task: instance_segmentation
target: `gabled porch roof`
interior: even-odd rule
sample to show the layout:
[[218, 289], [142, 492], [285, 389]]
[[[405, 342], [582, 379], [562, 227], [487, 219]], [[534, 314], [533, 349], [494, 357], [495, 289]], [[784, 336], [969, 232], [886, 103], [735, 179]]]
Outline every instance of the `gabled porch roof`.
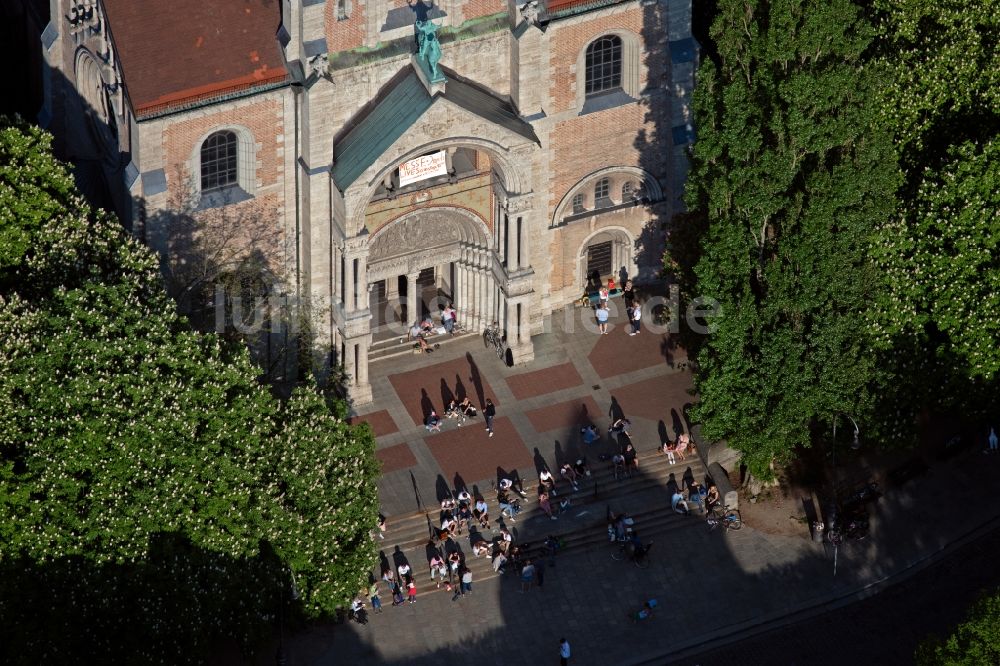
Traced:
[[459, 76], [449, 69], [441, 68], [446, 78], [445, 90], [432, 96], [420, 80], [411, 65], [407, 65], [373, 104], [363, 111], [357, 123], [334, 145], [334, 163], [332, 174], [338, 189], [343, 192], [349, 187], [388, 149], [415, 124], [426, 111], [441, 98], [537, 144], [539, 140], [530, 124], [522, 120], [511, 101], [497, 96], [483, 87]]

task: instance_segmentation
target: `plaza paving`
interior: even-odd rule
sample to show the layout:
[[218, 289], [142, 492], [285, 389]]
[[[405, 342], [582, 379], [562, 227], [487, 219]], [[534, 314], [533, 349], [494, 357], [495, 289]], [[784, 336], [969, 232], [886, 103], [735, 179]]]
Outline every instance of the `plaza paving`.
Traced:
[[[666, 484], [677, 474], [704, 475], [704, 466], [697, 458], [671, 468], [653, 452], [664, 430], [671, 437], [688, 426], [684, 416], [691, 384], [683, 350], [673, 348], [668, 337], [648, 330], [635, 337], [626, 336], [619, 320], [608, 336], [598, 336], [583, 325], [583, 310], [569, 310], [552, 317], [536, 344], [536, 360], [527, 367], [507, 368], [474, 337], [443, 344], [436, 353], [390, 359], [372, 367], [375, 402], [358, 417], [374, 427], [384, 471], [379, 490], [390, 527], [382, 546], [388, 555], [399, 545], [417, 574], [418, 603], [392, 608], [381, 584], [386, 610], [363, 627], [353, 624], [319, 626], [286, 640], [289, 664], [440, 664], [472, 659], [478, 664], [555, 663], [560, 636], [571, 640], [575, 664], [694, 663], [684, 656], [835, 608], [871, 594], [931, 562], [955, 542], [973, 534], [1000, 511], [990, 491], [1000, 460], [963, 458], [932, 466], [930, 473], [886, 494], [876, 509], [870, 541], [841, 548], [835, 577], [830, 547], [802, 537], [774, 536], [747, 527], [736, 533], [709, 532], [701, 519], [671, 515]], [[595, 532], [547, 564], [544, 586], [522, 593], [516, 576], [495, 577], [484, 561], [475, 563], [474, 593], [458, 600], [429, 584], [421, 542], [440, 493], [462, 482], [494, 502], [490, 485], [498, 468], [516, 469], [530, 489], [540, 460], [553, 467], [584, 452], [597, 467], [597, 453], [611, 446], [605, 442], [583, 452], [577, 430], [589, 420], [605, 430], [615, 409], [633, 420], [633, 440], [643, 460], [638, 477], [620, 485], [608, 481], [603, 468], [573, 501], [578, 507], [550, 525], [527, 510], [513, 527], [516, 538], [536, 538], [546, 530]], [[647, 571], [611, 559], [599, 525], [606, 505], [645, 514], [639, 522], [646, 539], [654, 541], [653, 564]], [[467, 393], [477, 405], [487, 396], [497, 404], [496, 436], [488, 439], [480, 419], [460, 428], [448, 420], [440, 433], [428, 433], [421, 424], [424, 411]], [[635, 626], [625, 618], [648, 598], [658, 598], [662, 609], [652, 620]]]

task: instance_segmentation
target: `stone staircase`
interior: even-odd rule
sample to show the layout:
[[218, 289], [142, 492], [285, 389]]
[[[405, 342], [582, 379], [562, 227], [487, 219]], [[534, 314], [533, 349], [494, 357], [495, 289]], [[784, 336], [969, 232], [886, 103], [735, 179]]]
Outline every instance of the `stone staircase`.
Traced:
[[[606, 517], [609, 506], [615, 512], [628, 511], [643, 542], [662, 542], [661, 546], [679, 530], [696, 528], [707, 529], [703, 517], [697, 513], [687, 517], [672, 512], [667, 486], [671, 478], [683, 487], [688, 474], [701, 484], [709, 474], [699, 455], [689, 453], [686, 459], [671, 466], [665, 455], [652, 452], [639, 456], [639, 468], [628, 477], [616, 479], [611, 462], [588, 461], [592, 475], [579, 481], [579, 491], [573, 491], [570, 484], [561, 480], [556, 487], [558, 495], [551, 500], [555, 510], [560, 500], [569, 499], [571, 504], [553, 521], [538, 507], [535, 478], [525, 478], [524, 487], [528, 496], [520, 500], [522, 510], [514, 521], [505, 518], [503, 524], [514, 536], [514, 544], [528, 545], [528, 556], [533, 558], [546, 551], [544, 541], [550, 534], [562, 542], [560, 553], [602, 548], [609, 552], [609, 565], [618, 564], [611, 561]], [[430, 584], [426, 553], [427, 542], [433, 538], [440, 524], [438, 507], [430, 507], [427, 511], [389, 517], [384, 540], [377, 542], [390, 564], [395, 568], [394, 553], [397, 548], [404, 554], [414, 573], [419, 597], [441, 591]], [[500, 539], [499, 510], [493, 488], [486, 488], [483, 494], [489, 506], [492, 530], [480, 530], [477, 522], [472, 529], [454, 537], [454, 541], [463, 553], [475, 583], [497, 577], [489, 557], [476, 557], [472, 550], [472, 536], [478, 535], [492, 543]], [[385, 605], [392, 602], [381, 579], [378, 585]], [[507, 577], [516, 578], [513, 567], [507, 567]], [[656, 557], [658, 549], [654, 548], [652, 557]]]
[[[419, 352], [414, 347], [415, 341], [407, 339], [405, 334], [385, 337], [374, 341], [369, 349], [369, 362], [409, 355], [417, 354]], [[469, 339], [480, 334], [474, 331], [468, 331], [464, 330], [454, 335], [441, 334], [428, 338], [428, 344], [432, 346], [439, 345], [443, 346], [461, 340]]]

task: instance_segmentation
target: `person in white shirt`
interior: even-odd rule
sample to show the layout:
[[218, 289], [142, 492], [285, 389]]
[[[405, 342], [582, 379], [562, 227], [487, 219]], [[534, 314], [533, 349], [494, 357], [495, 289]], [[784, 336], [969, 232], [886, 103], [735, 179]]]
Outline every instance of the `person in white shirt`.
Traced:
[[544, 469], [539, 472], [539, 478], [540, 482], [546, 489], [550, 491], [552, 496], [556, 496], [557, 494], [555, 490], [555, 480], [551, 472], [547, 469]]
[[560, 662], [561, 666], [567, 666], [569, 660], [571, 656], [571, 650], [570, 645], [565, 638], [560, 638]]

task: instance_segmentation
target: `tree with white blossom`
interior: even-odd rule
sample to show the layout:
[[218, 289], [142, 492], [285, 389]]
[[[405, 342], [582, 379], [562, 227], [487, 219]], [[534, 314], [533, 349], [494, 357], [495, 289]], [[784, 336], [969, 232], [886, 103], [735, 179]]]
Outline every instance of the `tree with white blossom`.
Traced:
[[[368, 533], [377, 521], [377, 463], [370, 429], [351, 427], [314, 387], [302, 387], [282, 402], [261, 385], [246, 350], [191, 329], [164, 291], [155, 255], [128, 235], [110, 214], [90, 209], [74, 192], [34, 186], [46, 178], [64, 186], [69, 175], [51, 156], [42, 132], [18, 125], [0, 129], [0, 153], [17, 158], [0, 172], [0, 239], [9, 239], [0, 271], [0, 639], [20, 662], [75, 661], [80, 654], [109, 663], [173, 663], [202, 659], [213, 641], [229, 637], [248, 649], [272, 624], [283, 598], [287, 612], [315, 618], [330, 615], [363, 585], [376, 553]], [[27, 211], [49, 211], [32, 218], [4, 203], [31, 197]], [[291, 606], [292, 580], [300, 596]]]

